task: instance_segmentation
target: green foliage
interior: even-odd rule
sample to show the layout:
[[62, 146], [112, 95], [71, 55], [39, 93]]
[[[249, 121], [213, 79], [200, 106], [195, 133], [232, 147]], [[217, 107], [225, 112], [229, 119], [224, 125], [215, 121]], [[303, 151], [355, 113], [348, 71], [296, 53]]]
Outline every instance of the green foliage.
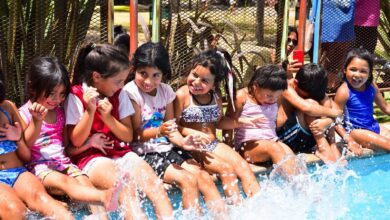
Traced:
[[1, 57], [0, 62], [0, 66], [4, 74], [5, 81], [7, 86], [8, 97], [18, 104], [24, 102], [25, 93], [24, 88], [26, 75], [31, 61], [35, 56], [44, 55], [50, 55], [58, 57], [69, 69], [73, 68], [75, 57], [81, 42], [86, 36], [95, 7], [97, 0], [70, 0], [66, 1], [60, 0], [0, 0], [0, 43], [0, 53]]
[[382, 57], [387, 58], [385, 59], [390, 60], [390, 1], [388, 0], [382, 0], [380, 1], [381, 5], [381, 11], [380, 22], [378, 30], [378, 38], [383, 47], [383, 50], [377, 50], [376, 53], [377, 53]]

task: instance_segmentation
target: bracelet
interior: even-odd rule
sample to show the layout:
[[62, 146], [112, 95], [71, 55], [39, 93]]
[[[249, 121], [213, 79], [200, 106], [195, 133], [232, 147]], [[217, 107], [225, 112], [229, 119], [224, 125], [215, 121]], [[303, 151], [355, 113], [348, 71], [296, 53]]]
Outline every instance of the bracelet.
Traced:
[[159, 127], [158, 128], [158, 132], [157, 130], [156, 138], [162, 137], [161, 136], [161, 129], [160, 131], [161, 126]]

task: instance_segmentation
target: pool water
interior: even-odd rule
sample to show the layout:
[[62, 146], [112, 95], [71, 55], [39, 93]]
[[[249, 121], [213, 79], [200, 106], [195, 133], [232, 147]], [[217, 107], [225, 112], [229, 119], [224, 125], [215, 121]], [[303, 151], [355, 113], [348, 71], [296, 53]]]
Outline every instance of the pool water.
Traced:
[[[258, 178], [261, 183], [261, 191], [252, 198], [248, 198], [238, 207], [228, 207], [229, 216], [233, 219], [287, 219], [291, 220], [296, 219], [347, 219], [355, 220], [368, 219], [390, 219], [390, 154], [383, 154], [373, 157], [354, 159], [350, 160], [347, 167], [341, 167], [336, 165], [326, 166], [313, 165], [308, 168], [309, 172], [300, 174], [288, 181], [281, 177], [277, 174], [272, 172], [268, 175], [258, 175]], [[183, 211], [180, 206], [181, 193], [177, 190], [170, 190], [169, 195], [175, 209], [175, 219], [212, 219], [206, 215], [201, 218], [190, 211]], [[155, 219], [152, 206], [148, 201], [144, 201], [143, 206], [150, 219]], [[83, 209], [75, 211], [76, 219], [81, 219], [87, 212]], [[119, 212], [111, 213], [111, 219], [121, 219]], [[28, 219], [36, 219], [37, 215], [31, 215]], [[219, 185], [220, 190], [223, 187]]]

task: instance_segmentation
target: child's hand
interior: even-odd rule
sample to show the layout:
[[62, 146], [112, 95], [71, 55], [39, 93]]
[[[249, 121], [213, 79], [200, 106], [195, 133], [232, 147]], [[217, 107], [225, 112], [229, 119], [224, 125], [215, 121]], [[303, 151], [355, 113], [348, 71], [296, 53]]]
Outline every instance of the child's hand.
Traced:
[[320, 135], [324, 134], [327, 129], [329, 128], [330, 124], [329, 125], [329, 120], [325, 119], [316, 119], [309, 125], [310, 131], [311, 131], [313, 135]]
[[32, 116], [33, 120], [40, 121], [44, 120], [45, 117], [48, 111], [48, 109], [42, 105], [36, 102], [34, 102], [28, 109], [29, 111]]
[[109, 102], [108, 98], [103, 98], [105, 99], [99, 100], [98, 105], [98, 110], [102, 117], [102, 118], [106, 118], [110, 116], [111, 114], [111, 112], [113, 108], [112, 104]]
[[202, 150], [202, 146], [198, 143], [202, 142], [200, 141], [200, 137], [197, 135], [188, 135], [188, 136], [184, 138], [184, 142], [182, 148], [185, 150], [189, 151], [198, 150]]
[[87, 111], [92, 112], [94, 112], [96, 110], [97, 98], [99, 95], [96, 88], [92, 87], [88, 87], [84, 93], [83, 96], [84, 101], [87, 103]]
[[268, 121], [269, 120], [265, 117], [257, 117], [253, 118], [245, 117], [241, 117], [239, 118], [238, 119], [238, 125], [241, 127], [249, 127], [254, 128], [258, 127], [257, 123], [264, 123]]
[[101, 133], [95, 133], [87, 140], [86, 144], [89, 145], [90, 148], [95, 148], [99, 150], [105, 154], [106, 156], [107, 154], [105, 150], [106, 149], [113, 149], [113, 145], [114, 141], [112, 140], [111, 140], [103, 134]]
[[202, 150], [206, 148], [205, 147], [211, 143], [210, 137], [206, 134], [202, 132], [195, 132], [194, 130], [194, 134], [190, 134], [194, 137], [193, 138], [192, 140], [195, 147], [196, 145], [198, 150]]
[[160, 125], [159, 130], [159, 134], [163, 136], [169, 137], [171, 133], [177, 132], [178, 131], [178, 127], [174, 119], [166, 121]]
[[22, 129], [19, 123], [17, 122], [15, 122], [15, 126], [8, 124], [7, 123], [4, 127], [0, 127], [0, 141], [8, 140], [11, 141], [20, 141], [22, 138]]

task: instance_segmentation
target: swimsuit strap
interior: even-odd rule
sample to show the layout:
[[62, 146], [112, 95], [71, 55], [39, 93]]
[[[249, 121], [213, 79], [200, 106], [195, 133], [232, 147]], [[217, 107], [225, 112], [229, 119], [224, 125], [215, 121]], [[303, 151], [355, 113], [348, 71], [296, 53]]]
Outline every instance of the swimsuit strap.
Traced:
[[10, 124], [12, 124], [12, 120], [9, 114], [6, 110], [1, 107], [0, 106], [0, 111], [6, 116]]

